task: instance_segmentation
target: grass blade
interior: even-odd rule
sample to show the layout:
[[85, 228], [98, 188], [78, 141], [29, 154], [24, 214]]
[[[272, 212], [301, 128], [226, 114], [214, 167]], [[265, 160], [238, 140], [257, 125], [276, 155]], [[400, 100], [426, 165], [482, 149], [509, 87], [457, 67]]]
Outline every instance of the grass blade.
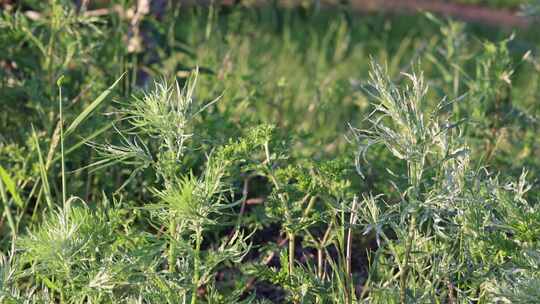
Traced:
[[42, 186], [44, 190], [45, 198], [47, 202], [48, 206], [52, 210], [53, 207], [52, 202], [53, 202], [49, 184], [47, 176], [47, 171], [43, 158], [39, 144], [39, 140], [37, 135], [34, 129], [32, 127], [34, 143], [36, 146], [37, 151], [39, 160], [39, 169], [42, 182]]
[[114, 88], [123, 77], [126, 74], [124, 73], [106, 90], [99, 95], [89, 106], [84, 109], [82, 113], [80, 113], [66, 130], [65, 132], [65, 136], [69, 136], [95, 109], [99, 106], [112, 91]]
[[[9, 227], [11, 228], [13, 238], [15, 238], [17, 233], [17, 231], [15, 223], [12, 216], [11, 211], [9, 207], [9, 201], [5, 192], [4, 185], [4, 184], [1, 179], [0, 182], [0, 196], [5, 205], [4, 213], [7, 218]], [[4, 170], [0, 165], [0, 171]]]
[[7, 190], [11, 195], [16, 204], [19, 208], [23, 208], [24, 204], [16, 189], [16, 186], [14, 182], [11, 178], [6, 170], [1, 166], [0, 167], [0, 177]]

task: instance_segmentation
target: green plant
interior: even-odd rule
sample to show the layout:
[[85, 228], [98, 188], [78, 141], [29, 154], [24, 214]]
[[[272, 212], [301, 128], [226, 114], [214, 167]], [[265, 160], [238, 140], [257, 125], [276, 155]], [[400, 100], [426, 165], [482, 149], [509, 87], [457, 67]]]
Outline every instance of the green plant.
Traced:
[[[334, 10], [312, 6], [263, 8], [241, 2], [232, 7], [180, 7], [173, 1], [132, 1], [86, 2], [26, 0], [0, 6], [0, 163], [0, 302], [13, 303], [529, 303], [538, 297], [539, 251], [538, 160], [538, 67], [536, 53], [521, 48], [538, 43], [534, 33], [517, 32], [509, 38], [505, 31], [478, 27], [430, 15], [356, 18], [344, 5]], [[387, 64], [382, 68], [368, 57]]]
[[[365, 221], [370, 229], [378, 227], [377, 232], [384, 241], [374, 256], [376, 266], [383, 269], [373, 268], [368, 279], [370, 291], [370, 301], [378, 302], [385, 298], [402, 303], [425, 301], [473, 301], [478, 300], [487, 301], [492, 294], [484, 282], [497, 279], [497, 273], [502, 274], [505, 270], [520, 268], [509, 259], [530, 251], [525, 243], [517, 243], [519, 232], [507, 234], [501, 231], [510, 227], [513, 216], [503, 214], [507, 204], [523, 203], [530, 207], [511, 207], [512, 210], [530, 210], [530, 215], [519, 216], [520, 221], [536, 214], [524, 198], [525, 193], [531, 188], [526, 184], [524, 172], [519, 182], [502, 186], [493, 178], [472, 170], [469, 165], [469, 153], [460, 137], [459, 124], [449, 121], [448, 109], [451, 104], [445, 100], [437, 105], [428, 117], [426, 97], [427, 89], [421, 76], [408, 75], [411, 85], [401, 90], [385, 77], [386, 73], [378, 66], [374, 66], [372, 77], [373, 94], [378, 101], [369, 120], [372, 124], [371, 130], [353, 130], [360, 145], [359, 163], [371, 145], [382, 143], [395, 157], [406, 161], [406, 176], [395, 175], [395, 186], [400, 196], [398, 203], [391, 207], [379, 206], [373, 198], [368, 198], [365, 202], [369, 207]], [[524, 224], [530, 229], [535, 225]], [[397, 266], [397, 271], [390, 270]]]

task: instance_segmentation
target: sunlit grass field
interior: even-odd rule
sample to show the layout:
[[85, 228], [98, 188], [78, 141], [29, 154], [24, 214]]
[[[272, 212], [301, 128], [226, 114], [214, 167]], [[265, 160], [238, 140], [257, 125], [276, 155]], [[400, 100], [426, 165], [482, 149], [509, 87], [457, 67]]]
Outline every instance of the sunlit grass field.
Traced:
[[[0, 24], [0, 303], [534, 303], [540, 301], [540, 141], [539, 136], [540, 34], [534, 27], [510, 29], [457, 21], [425, 12], [414, 15], [360, 14], [343, 5], [322, 7], [307, 2], [297, 7], [234, 5], [183, 6], [174, 1], [108, 1], [79, 6], [70, 1], [50, 0], [3, 5]], [[484, 6], [523, 9], [534, 16], [534, 6], [521, 6], [515, 1], [481, 1]]]

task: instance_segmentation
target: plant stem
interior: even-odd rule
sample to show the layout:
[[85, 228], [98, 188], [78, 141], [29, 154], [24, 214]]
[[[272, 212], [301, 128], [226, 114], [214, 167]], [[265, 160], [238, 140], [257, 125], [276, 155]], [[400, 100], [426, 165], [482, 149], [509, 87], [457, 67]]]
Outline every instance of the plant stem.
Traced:
[[202, 239], [202, 235], [201, 228], [197, 226], [196, 233], [196, 240], [194, 256], [194, 269], [193, 286], [193, 290], [192, 295], [191, 304], [196, 304], [197, 302], [197, 297], [198, 285], [200, 277], [200, 250]]
[[[303, 214], [303, 218], [307, 218], [305, 217], [309, 216], [309, 213], [313, 207], [317, 199], [317, 196], [312, 196]], [[306, 198], [308, 197], [307, 195]]]
[[352, 281], [352, 270], [351, 266], [352, 256], [352, 226], [355, 224], [356, 220], [356, 211], [357, 201], [356, 196], [353, 202], [349, 223], [349, 225], [347, 234], [346, 255], [346, 273], [348, 278], [351, 283]]
[[295, 247], [295, 237], [294, 233], [288, 233], [288, 240], [289, 238], [288, 246], [289, 244], [288, 253], [288, 264], [289, 278], [290, 280], [294, 270]]
[[[400, 304], [406, 304], [406, 296], [408, 273], [410, 268], [409, 265], [410, 254], [415, 240], [415, 231], [417, 211], [415, 207], [412, 213], [411, 211], [411, 220], [409, 224], [409, 228], [404, 260], [402, 268], [400, 271]], [[416, 204], [419, 196], [418, 192], [420, 188], [420, 184], [424, 166], [425, 159], [423, 158], [417, 162], [409, 161], [408, 164], [409, 179], [411, 182], [412, 190], [409, 194], [409, 204], [412, 202]]]
[[356, 212], [357, 200], [355, 196], [352, 204], [351, 213], [349, 221], [349, 226], [347, 229], [346, 252], [346, 284], [351, 287], [351, 291], [353, 290], [352, 287], [353, 283], [352, 282], [352, 268], [351, 264], [352, 258], [352, 227], [356, 222]]
[[409, 225], [409, 231], [404, 260], [403, 267], [401, 271], [400, 280], [400, 304], [406, 304], [406, 296], [407, 284], [409, 268], [409, 264], [410, 254], [414, 240], [415, 235], [416, 215], [414, 212], [411, 216], [411, 221]]
[[49, 20], [50, 24], [49, 23], [49, 28], [50, 34], [47, 46], [47, 52], [45, 60], [45, 67], [47, 72], [47, 76], [49, 84], [49, 92], [53, 93], [54, 75], [53, 71], [54, 65], [54, 58], [53, 53], [54, 55], [55, 44], [57, 29], [58, 17], [56, 12], [58, 4], [53, 0], [49, 2], [50, 7], [53, 18]]
[[318, 274], [318, 278], [322, 280], [323, 274], [323, 248], [321, 247], [319, 248], [317, 248], [317, 264]]
[[173, 243], [176, 239], [176, 233], [177, 223], [176, 219], [172, 219], [170, 224], [169, 231], [171, 239], [169, 246], [168, 266], [169, 272], [173, 273], [175, 269], [176, 259], [176, 251], [175, 246]]
[[9, 202], [7, 198], [7, 196], [2, 180], [0, 180], [0, 194], [5, 204], [4, 211], [6, 216], [8, 220], [8, 223], [12, 231], [12, 239], [16, 239], [16, 227], [9, 206]]
[[61, 171], [62, 193], [62, 198], [63, 206], [65, 209], [66, 199], [66, 187], [65, 170], [64, 149], [64, 145], [63, 122], [63, 116], [62, 97], [62, 93], [61, 80], [63, 76], [57, 82], [59, 90], [59, 103], [60, 137], [61, 159]]
[[[289, 240], [288, 242], [289, 246], [288, 251], [288, 269], [289, 279], [290, 281], [294, 270], [295, 235], [291, 232], [287, 232], [287, 236]], [[271, 172], [271, 160], [269, 146], [267, 141], [264, 145], [264, 150], [266, 157], [266, 164], [268, 167], [268, 174], [276, 189], [280, 189], [279, 183], [275, 177]], [[288, 207], [286, 197], [282, 193], [278, 195], [284, 205]], [[291, 217], [288, 208], [285, 209], [285, 215], [286, 221], [291, 222]], [[309, 205], [306, 211], [309, 212], [315, 202], [315, 198], [313, 197], [309, 204]], [[305, 200], [310, 196], [306, 195]]]

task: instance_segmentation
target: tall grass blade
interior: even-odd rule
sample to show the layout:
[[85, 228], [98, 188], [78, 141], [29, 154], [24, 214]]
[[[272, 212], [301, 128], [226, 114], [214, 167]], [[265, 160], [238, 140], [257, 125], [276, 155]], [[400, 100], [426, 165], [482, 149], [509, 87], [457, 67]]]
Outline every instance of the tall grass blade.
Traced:
[[[17, 236], [16, 235], [16, 226], [12, 216], [11, 211], [9, 205], [9, 201], [5, 192], [3, 179], [4, 181], [4, 173], [6, 173], [2, 167], [0, 165], [0, 174], [2, 178], [1, 180], [0, 178], [0, 197], [1, 197], [3, 202], [4, 202], [5, 207], [4, 211], [6, 216], [8, 220], [8, 225], [9, 225], [12, 232], [13, 237]], [[11, 180], [8, 175], [7, 178], [8, 178], [10, 182]], [[12, 195], [14, 198], [13, 194]]]
[[64, 147], [64, 140], [63, 123], [63, 119], [62, 96], [62, 91], [61, 84], [64, 77], [65, 76], [61, 76], [57, 81], [57, 85], [59, 90], [59, 110], [60, 120], [59, 124], [60, 132], [60, 138], [61, 160], [61, 168], [62, 190], [62, 198], [63, 206], [65, 206], [66, 200], [66, 189], [65, 170]]
[[125, 73], [124, 73], [106, 90], [99, 95], [95, 100], [80, 113], [65, 131], [65, 136], [69, 136], [80, 124], [86, 120], [91, 113], [99, 106], [112, 91], [123, 77], [124, 77]]
[[11, 178], [7, 171], [1, 166], [0, 167], [0, 177], [7, 190], [11, 195], [18, 208], [23, 208], [24, 204], [18, 192], [17, 191], [15, 183]]
[[39, 162], [39, 170], [42, 183], [42, 187], [44, 191], [46, 201], [47, 201], [48, 206], [52, 211], [53, 205], [53, 201], [48, 180], [47, 174], [47, 170], [45, 164], [39, 144], [39, 140], [34, 128], [32, 126], [32, 132], [33, 140], [37, 150]]

